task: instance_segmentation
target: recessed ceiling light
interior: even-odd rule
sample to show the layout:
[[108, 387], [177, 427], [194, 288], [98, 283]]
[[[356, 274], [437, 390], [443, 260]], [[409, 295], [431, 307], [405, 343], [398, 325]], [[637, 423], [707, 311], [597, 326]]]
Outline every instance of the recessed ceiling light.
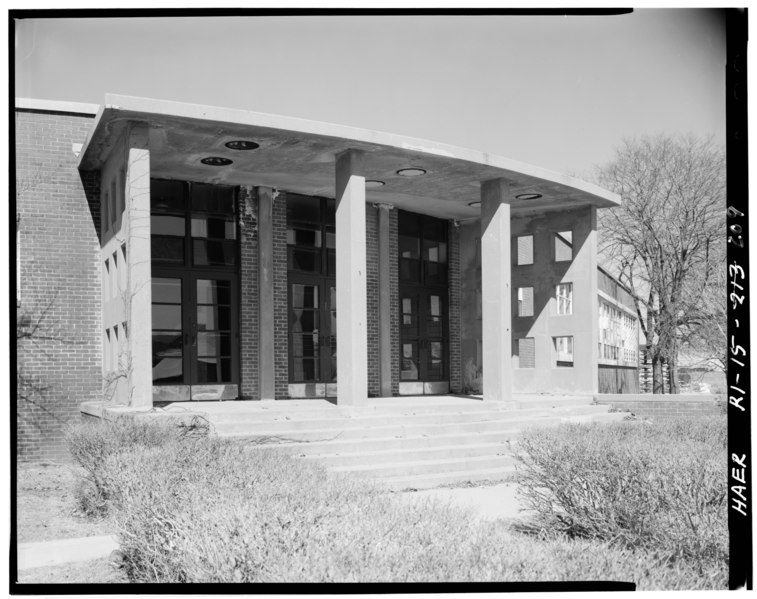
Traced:
[[409, 177], [415, 177], [420, 176], [426, 174], [426, 170], [419, 168], [405, 168], [397, 171], [397, 174], [402, 176]]
[[515, 195], [516, 199], [523, 200], [532, 200], [537, 199], [542, 197], [542, 194], [536, 193], [525, 193], [523, 194]]
[[255, 142], [247, 140], [233, 140], [226, 143], [225, 144], [226, 147], [233, 150], [253, 150], [259, 148], [259, 144]]
[[224, 166], [229, 165], [234, 162], [228, 158], [213, 156], [200, 159], [203, 164], [214, 166]]
[[381, 187], [385, 185], [385, 181], [375, 180], [366, 180], [365, 184], [366, 188], [377, 188]]
[[468, 206], [473, 207], [480, 207], [481, 203], [481, 202], [479, 199], [478, 201], [474, 201], [468, 202]]

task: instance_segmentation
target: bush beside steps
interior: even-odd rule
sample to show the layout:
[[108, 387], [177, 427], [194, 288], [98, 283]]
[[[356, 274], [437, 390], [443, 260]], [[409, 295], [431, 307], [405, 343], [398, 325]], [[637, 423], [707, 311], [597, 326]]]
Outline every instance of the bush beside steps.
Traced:
[[79, 427], [68, 436], [72, 452], [88, 473], [82, 484], [98, 497], [89, 514], [110, 512], [118, 527], [124, 569], [131, 582], [186, 582], [553, 581], [586, 580], [630, 581], [645, 589], [725, 588], [728, 580], [716, 565], [704, 570], [655, 552], [598, 539], [555, 537], [546, 540], [514, 532], [507, 522], [478, 523], [467, 512], [436, 500], [406, 504], [377, 484], [329, 473], [317, 465], [262, 447], [250, 452], [243, 442], [212, 437], [178, 434], [175, 426], [137, 421]]

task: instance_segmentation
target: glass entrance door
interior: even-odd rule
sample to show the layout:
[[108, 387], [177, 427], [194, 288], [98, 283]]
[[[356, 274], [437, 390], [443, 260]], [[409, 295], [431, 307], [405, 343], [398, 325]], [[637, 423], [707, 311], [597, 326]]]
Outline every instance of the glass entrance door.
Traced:
[[235, 191], [233, 187], [169, 180], [152, 179], [151, 185], [152, 333], [153, 401], [174, 401], [206, 399], [234, 399], [238, 397], [239, 366], [238, 335], [238, 247]]
[[400, 382], [405, 393], [410, 394], [437, 393], [446, 393], [448, 389], [447, 358], [448, 347], [447, 334], [447, 297], [444, 291], [418, 288], [404, 288], [400, 294], [401, 318], [401, 361]]
[[447, 221], [409, 212], [399, 211], [399, 264], [401, 328], [400, 339], [400, 353], [401, 361], [399, 391], [401, 395], [440, 394], [449, 393], [448, 348]]
[[332, 280], [301, 276], [289, 281], [289, 366], [290, 378], [289, 391], [291, 397], [332, 397], [336, 395], [336, 301], [335, 284]]
[[154, 397], [156, 401], [173, 401], [209, 399], [233, 399], [237, 397], [238, 363], [238, 332], [235, 277], [231, 275], [213, 275], [190, 273], [162, 273], [158, 273], [152, 278], [153, 370]]

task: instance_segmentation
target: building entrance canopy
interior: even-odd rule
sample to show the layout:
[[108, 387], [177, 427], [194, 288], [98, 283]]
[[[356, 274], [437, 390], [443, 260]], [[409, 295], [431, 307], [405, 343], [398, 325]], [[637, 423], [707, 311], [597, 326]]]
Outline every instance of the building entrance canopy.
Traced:
[[[254, 184], [313, 196], [336, 197], [334, 170], [337, 154], [349, 150], [363, 151], [363, 173], [367, 181], [381, 181], [381, 187], [366, 187], [367, 202], [392, 203], [398, 208], [450, 219], [476, 218], [481, 212], [475, 203], [480, 202], [481, 181], [503, 178], [508, 181], [512, 212], [585, 206], [610, 207], [620, 204], [618, 196], [592, 184], [520, 162], [481, 152], [414, 138], [333, 124], [268, 114], [125, 96], [106, 95], [105, 103], [99, 110], [96, 121], [79, 157], [79, 169], [93, 171], [102, 167], [130, 120], [148, 124], [152, 176], [156, 177], [239, 185]], [[250, 150], [235, 150], [226, 145], [236, 141], [252, 141], [260, 147]], [[201, 162], [207, 158], [224, 158], [233, 162], [226, 165], [211, 165]], [[404, 169], [421, 169], [405, 174], [397, 174]]]

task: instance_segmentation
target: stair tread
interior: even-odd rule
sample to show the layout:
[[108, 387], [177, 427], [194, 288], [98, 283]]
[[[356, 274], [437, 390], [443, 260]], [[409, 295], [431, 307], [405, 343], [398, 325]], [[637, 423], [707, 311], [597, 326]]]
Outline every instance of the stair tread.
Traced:
[[[399, 465], [406, 468], [429, 465], [452, 464], [458, 463], [483, 462], [491, 460], [504, 459], [511, 460], [515, 459], [510, 455], [488, 455], [484, 456], [460, 457], [454, 458], [419, 460], [400, 462]], [[338, 466], [331, 467], [328, 469], [337, 472], [359, 472], [363, 471], [368, 472], [385, 468], [392, 468], [397, 466], [398, 462], [387, 462], [384, 463], [364, 465]]]
[[349, 452], [341, 453], [321, 453], [306, 455], [308, 459], [317, 459], [333, 457], [370, 457], [405, 453], [426, 452], [433, 452], [453, 450], [457, 449], [470, 451], [472, 449], [487, 449], [485, 448], [497, 449], [508, 446], [506, 442], [495, 442], [493, 443], [487, 443], [463, 445], [450, 445], [416, 448], [395, 448], [382, 450]]

